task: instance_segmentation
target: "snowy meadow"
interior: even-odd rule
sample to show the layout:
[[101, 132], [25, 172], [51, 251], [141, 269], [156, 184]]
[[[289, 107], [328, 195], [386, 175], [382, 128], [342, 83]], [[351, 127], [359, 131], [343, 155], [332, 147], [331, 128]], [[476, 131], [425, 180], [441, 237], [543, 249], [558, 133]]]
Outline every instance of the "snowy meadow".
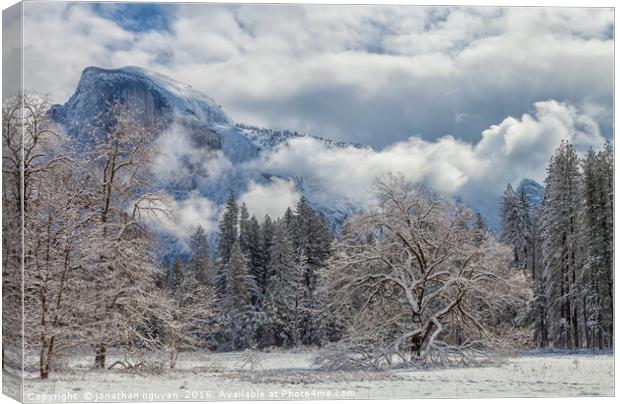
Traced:
[[71, 360], [71, 367], [44, 381], [31, 374], [25, 384], [25, 397], [28, 402], [55, 401], [52, 397], [66, 397], [68, 401], [171, 401], [175, 400], [208, 401], [238, 400], [345, 399], [525, 397], [610, 396], [614, 394], [613, 371], [613, 356], [606, 354], [597, 355], [583, 354], [566, 355], [550, 354], [533, 354], [504, 359], [499, 363], [477, 367], [406, 369], [386, 371], [319, 371], [313, 364], [313, 358], [318, 352], [259, 352], [255, 370], [250, 370], [241, 353], [188, 353], [180, 355], [176, 370], [166, 370], [162, 375], [142, 375], [118, 370], [110, 372], [92, 369], [91, 361], [85, 358]]

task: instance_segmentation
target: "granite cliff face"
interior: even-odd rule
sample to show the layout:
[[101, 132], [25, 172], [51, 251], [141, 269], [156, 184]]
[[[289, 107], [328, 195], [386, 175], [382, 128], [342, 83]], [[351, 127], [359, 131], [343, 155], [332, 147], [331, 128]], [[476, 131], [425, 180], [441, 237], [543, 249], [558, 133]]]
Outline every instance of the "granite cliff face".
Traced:
[[[237, 125], [233, 121], [213, 99], [189, 86], [157, 73], [133, 66], [114, 69], [87, 67], [83, 72], [75, 92], [64, 105], [53, 105], [50, 112], [54, 120], [63, 126], [75, 140], [88, 144], [87, 131], [104, 124], [106, 112], [112, 103], [117, 102], [128, 108], [147, 124], [157, 121], [164, 123], [156, 143], [160, 155], [168, 159], [159, 165], [171, 167], [170, 172], [163, 173], [160, 178], [166, 188], [175, 198], [182, 199], [195, 191], [219, 205], [227, 199], [231, 192], [238, 196], [246, 192], [250, 183], [265, 184], [275, 177], [295, 182], [297, 191], [307, 199], [313, 207], [321, 212], [332, 227], [339, 227], [348, 215], [359, 208], [352, 200], [326, 202], [316, 184], [311, 187], [293, 174], [285, 175], [241, 168], [243, 164], [257, 158], [261, 152], [269, 151], [292, 139], [307, 136], [291, 131], [280, 131]], [[330, 147], [346, 147], [350, 145], [316, 137], [312, 138]], [[213, 171], [212, 165], [225, 166], [225, 173]], [[351, 145], [356, 147], [366, 147], [362, 145]]]
[[81, 124], [91, 124], [105, 113], [107, 105], [117, 100], [139, 113], [149, 123], [161, 118], [169, 123], [174, 119], [229, 125], [233, 123], [214, 100], [202, 93], [188, 86], [156, 73], [137, 67], [127, 67], [116, 69], [104, 69], [96, 67], [87, 67], [83, 72], [75, 92], [64, 105], [54, 107], [52, 112], [56, 120], [65, 124], [70, 130], [75, 131]]

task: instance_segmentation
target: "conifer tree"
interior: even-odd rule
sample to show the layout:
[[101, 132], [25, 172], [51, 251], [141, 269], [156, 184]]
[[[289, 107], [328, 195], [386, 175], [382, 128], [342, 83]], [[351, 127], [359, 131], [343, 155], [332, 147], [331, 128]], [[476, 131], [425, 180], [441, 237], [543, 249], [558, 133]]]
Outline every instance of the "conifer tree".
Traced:
[[227, 202], [222, 219], [219, 225], [219, 232], [218, 255], [216, 283], [217, 290], [220, 295], [224, 293], [226, 289], [227, 274], [226, 273], [231, 255], [232, 248], [238, 237], [238, 223], [239, 211], [234, 194], [231, 193]]
[[548, 175], [545, 181], [545, 196], [543, 212], [544, 239], [543, 252], [546, 303], [548, 308], [547, 317], [549, 336], [557, 347], [572, 349], [580, 346], [579, 314], [581, 267], [581, 241], [579, 215], [581, 209], [581, 196], [580, 192], [581, 174], [579, 167], [579, 159], [573, 147], [568, 142], [563, 142], [552, 158], [548, 170]]
[[219, 257], [222, 263], [226, 264], [230, 258], [232, 247], [238, 236], [238, 228], [239, 210], [234, 194], [231, 193], [227, 202], [223, 216], [219, 226], [220, 236], [218, 247], [218, 251]]
[[545, 280], [543, 268], [543, 252], [542, 248], [543, 244], [541, 207], [533, 207], [530, 211], [530, 217], [528, 231], [526, 240], [527, 244], [527, 264], [531, 279], [533, 292], [533, 297], [530, 308], [533, 329], [534, 329], [535, 340], [538, 347], [545, 347], [548, 343], [547, 320], [547, 301], [545, 293]]
[[189, 241], [189, 245], [191, 256], [187, 266], [193, 272], [196, 279], [204, 284], [210, 285], [214, 285], [214, 268], [209, 256], [209, 248], [206, 234], [203, 228], [199, 225]]
[[298, 265], [303, 266], [303, 298], [301, 303], [303, 316], [301, 318], [302, 326], [302, 340], [304, 344], [320, 343], [320, 336], [316, 316], [316, 312], [319, 307], [316, 291], [317, 281], [317, 271], [324, 266], [330, 254], [331, 243], [332, 237], [322, 218], [312, 209], [306, 200], [302, 198], [297, 205], [293, 230], [294, 243]]
[[296, 297], [299, 293], [300, 286], [300, 278], [294, 256], [293, 246], [289, 236], [287, 225], [282, 219], [276, 223], [274, 237], [268, 267], [270, 275], [268, 287], [266, 291], [264, 311], [265, 311], [265, 322], [266, 340], [281, 346], [290, 346], [300, 339], [295, 340], [295, 335], [299, 336], [295, 313]]
[[179, 257], [175, 256], [172, 264], [167, 269], [167, 278], [166, 285], [168, 289], [173, 291], [177, 289], [180, 284], [183, 283], [183, 271], [181, 262]]
[[258, 274], [257, 280], [257, 284], [263, 296], [265, 294], [270, 280], [269, 265], [271, 258], [271, 250], [274, 242], [275, 224], [269, 215], [265, 215], [261, 228], [261, 267], [256, 270]]
[[245, 349], [252, 342], [256, 328], [258, 319], [256, 311], [252, 303], [252, 299], [255, 287], [255, 281], [249, 273], [245, 260], [240, 249], [239, 242], [235, 241], [232, 246], [229, 260], [226, 266], [226, 288], [224, 294], [223, 305], [226, 311], [225, 316], [225, 321], [230, 343], [233, 349]]
[[248, 256], [250, 245], [249, 236], [250, 228], [249, 230], [250, 222], [250, 217], [247, 206], [244, 201], [239, 208], [239, 239], [241, 252], [244, 256]]
[[501, 219], [502, 225], [501, 240], [508, 245], [512, 246], [514, 259], [512, 264], [515, 268], [523, 270], [527, 262], [527, 250], [526, 236], [529, 224], [529, 208], [527, 199], [525, 194], [522, 190], [517, 194], [509, 183], [502, 196], [501, 207]]
[[261, 231], [260, 225], [256, 217], [253, 214], [249, 219], [245, 230], [247, 243], [247, 251], [246, 255], [249, 271], [252, 276], [257, 283], [254, 300], [255, 306], [259, 307], [264, 297], [264, 290], [258, 285], [258, 281], [261, 277], [265, 266], [263, 262], [263, 257]]
[[583, 319], [588, 347], [601, 349], [611, 345], [613, 333], [613, 265], [613, 153], [608, 143], [603, 150], [597, 153], [590, 150], [583, 163], [583, 197], [584, 201], [583, 222], [584, 246], [585, 254], [583, 262], [582, 291]]

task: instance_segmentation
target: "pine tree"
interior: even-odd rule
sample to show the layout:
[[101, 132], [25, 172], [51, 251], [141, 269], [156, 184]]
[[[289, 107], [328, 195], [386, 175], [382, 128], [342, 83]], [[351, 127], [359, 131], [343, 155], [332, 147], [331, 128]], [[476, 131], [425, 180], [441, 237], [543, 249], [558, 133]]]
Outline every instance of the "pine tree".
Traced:
[[272, 343], [281, 346], [291, 346], [299, 341], [298, 325], [295, 308], [296, 297], [299, 293], [300, 286], [300, 278], [294, 256], [293, 246], [289, 236], [288, 228], [285, 221], [281, 220], [276, 223], [274, 237], [268, 266], [269, 282], [266, 292], [264, 309], [265, 313], [264, 336], [264, 344]]
[[511, 184], [508, 183], [501, 198], [500, 210], [501, 224], [501, 230], [500, 239], [504, 242], [510, 242], [513, 236], [513, 225], [515, 217], [514, 213], [516, 210], [516, 199], [514, 190]]
[[517, 194], [509, 183], [502, 196], [501, 207], [501, 219], [502, 225], [501, 240], [513, 248], [514, 259], [513, 266], [518, 269], [524, 269], [526, 265], [527, 251], [526, 235], [528, 230], [529, 222], [529, 207], [526, 195], [522, 190]]
[[246, 205], [243, 201], [239, 210], [239, 238], [241, 253], [245, 256], [247, 256], [249, 252], [249, 246], [250, 242], [249, 237], [250, 228], [249, 230], [250, 222], [250, 216]]
[[226, 303], [231, 305], [231, 307], [246, 307], [251, 305], [251, 301], [253, 284], [253, 280], [248, 272], [246, 263], [240, 249], [239, 243], [235, 242], [232, 247], [230, 260], [227, 265], [226, 295], [228, 299]]
[[263, 270], [265, 267], [262, 248], [261, 227], [256, 217], [253, 214], [248, 221], [247, 227], [245, 231], [247, 235], [247, 250], [246, 257], [247, 259], [249, 272], [257, 283], [254, 301], [255, 306], [260, 307], [264, 297], [264, 290], [258, 285], [258, 281], [262, 276]]
[[265, 295], [270, 281], [269, 264], [271, 260], [271, 252], [274, 241], [275, 225], [272, 219], [266, 214], [261, 227], [261, 267], [256, 269], [258, 275], [257, 279], [257, 284], [263, 296]]
[[320, 333], [317, 325], [316, 312], [319, 306], [316, 293], [317, 281], [317, 271], [324, 266], [330, 254], [332, 236], [324, 222], [310, 206], [303, 197], [297, 204], [293, 229], [294, 244], [298, 265], [303, 266], [303, 290], [301, 326], [301, 337], [304, 344], [320, 343]]
[[588, 347], [600, 349], [611, 346], [613, 331], [613, 224], [613, 156], [611, 147], [608, 143], [603, 151], [596, 153], [590, 150], [583, 163], [583, 189], [584, 209], [583, 213], [584, 255], [582, 297], [584, 330]]
[[189, 246], [191, 254], [191, 257], [188, 263], [188, 268], [193, 271], [196, 278], [198, 280], [204, 284], [210, 285], [214, 285], [214, 270], [213, 265], [209, 257], [209, 247], [207, 238], [204, 229], [199, 225], [189, 241]]
[[581, 208], [579, 157], [570, 143], [563, 142], [552, 158], [548, 170], [548, 175], [545, 181], [545, 195], [543, 211], [544, 240], [543, 251], [546, 302], [548, 307], [547, 320], [549, 335], [555, 346], [570, 349], [578, 348], [581, 344], [579, 325], [579, 301], [581, 270], [581, 245], [579, 215]]
[[184, 278], [183, 270], [180, 258], [177, 256], [175, 256], [172, 265], [169, 266], [167, 270], [167, 276], [166, 285], [168, 289], [173, 291], [177, 289], [179, 285], [183, 283], [183, 276]]
[[[318, 272], [322, 268], [313, 268], [309, 257], [303, 250], [297, 263], [299, 276], [299, 286], [296, 293], [294, 310], [295, 316], [294, 321], [295, 327], [294, 342], [297, 346], [300, 341], [306, 345], [319, 343], [322, 338], [319, 327], [318, 312], [320, 309], [320, 303], [318, 299], [317, 287], [318, 279]], [[304, 287], [304, 279], [309, 279], [309, 273], [312, 273], [314, 280], [312, 287]]]
[[545, 293], [545, 280], [543, 268], [543, 242], [541, 209], [537, 207], [533, 207], [530, 211], [530, 217], [527, 238], [527, 263], [532, 283], [533, 297], [530, 308], [530, 313], [535, 336], [536, 343], [538, 347], [546, 347], [548, 342], [547, 319], [547, 301]]
[[218, 247], [219, 258], [223, 264], [227, 264], [230, 258], [232, 247], [238, 236], [238, 229], [239, 209], [236, 202], [234, 194], [231, 193], [227, 202], [223, 217], [219, 225], [220, 237]]
[[288, 207], [285, 212], [282, 219], [290, 233], [291, 239], [294, 237], [296, 225], [295, 220], [296, 220], [295, 215], [290, 207]]
[[531, 279], [534, 297], [526, 314], [529, 322], [533, 329], [536, 342], [539, 347], [546, 346], [547, 342], [546, 306], [545, 283], [542, 268], [542, 227], [539, 207], [530, 204], [525, 188], [521, 187], [515, 192], [509, 183], [502, 196], [501, 207], [502, 230], [501, 235], [502, 241], [510, 245], [513, 251], [513, 259], [512, 266], [517, 269], [527, 271]]
[[255, 287], [255, 281], [249, 273], [245, 260], [240, 249], [239, 242], [235, 241], [232, 246], [230, 258], [226, 266], [226, 288], [224, 294], [223, 302], [226, 312], [226, 326], [231, 347], [235, 349], [244, 349], [252, 342], [257, 324], [257, 313], [252, 303], [252, 299]]
[[230, 259], [233, 246], [238, 238], [238, 223], [239, 211], [234, 194], [231, 193], [227, 202], [222, 219], [219, 225], [219, 232], [218, 255], [216, 283], [216, 287], [219, 294], [223, 294], [227, 287], [226, 283], [227, 279], [227, 273], [228, 263]]

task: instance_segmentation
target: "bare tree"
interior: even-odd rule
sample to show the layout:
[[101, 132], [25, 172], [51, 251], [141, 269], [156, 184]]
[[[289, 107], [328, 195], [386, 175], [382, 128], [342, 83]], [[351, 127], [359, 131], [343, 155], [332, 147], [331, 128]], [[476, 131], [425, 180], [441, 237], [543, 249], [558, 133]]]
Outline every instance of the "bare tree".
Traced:
[[[4, 207], [23, 220], [23, 248], [7, 248], [9, 253], [17, 263], [16, 252], [23, 255], [23, 274], [16, 275], [21, 266], [7, 265], [14, 272], [5, 277], [6, 298], [15, 297], [23, 291], [23, 308], [24, 346], [28, 353], [33, 353], [39, 360], [40, 377], [46, 380], [55, 358], [77, 340], [74, 334], [78, 323], [74, 310], [79, 298], [76, 270], [79, 266], [80, 240], [87, 226], [79, 212], [86, 191], [76, 179], [75, 161], [70, 156], [64, 137], [49, 118], [47, 112], [50, 105], [45, 97], [28, 94], [6, 101], [3, 110], [4, 125], [3, 138], [4, 147], [3, 178], [5, 182]], [[22, 236], [14, 231], [22, 225], [14, 223], [15, 216], [9, 221], [12, 231], [5, 227], [4, 242], [15, 244]], [[17, 289], [20, 285], [23, 279], [23, 289]], [[20, 330], [22, 325], [13, 324]]]
[[96, 329], [92, 336], [96, 349], [95, 366], [105, 367], [107, 345], [122, 336], [131, 325], [132, 319], [139, 320], [139, 316], [134, 318], [128, 314], [148, 305], [141, 304], [152, 287], [157, 270], [155, 261], [154, 240], [151, 234], [143, 224], [146, 216], [168, 216], [170, 212], [165, 194], [158, 191], [150, 173], [152, 154], [151, 142], [159, 132], [159, 125], [147, 125], [132, 111], [119, 102], [110, 104], [108, 115], [102, 118], [100, 127], [85, 134], [91, 136], [84, 142], [88, 145], [91, 164], [88, 168], [92, 190], [91, 199], [88, 209], [94, 228], [90, 249], [84, 252], [91, 258], [85, 266], [88, 275], [89, 293], [93, 303], [84, 309], [90, 312]]
[[336, 242], [334, 255], [320, 279], [329, 301], [324, 309], [334, 315], [343, 310], [348, 314], [339, 317], [348, 319], [344, 339], [319, 359], [327, 367], [345, 367], [358, 366], [380, 368], [394, 363], [425, 364], [455, 361], [470, 363], [506, 343], [501, 328], [510, 314], [506, 308], [529, 299], [528, 289], [524, 275], [509, 270], [510, 250], [474, 227], [475, 217], [470, 210], [438, 198], [422, 187], [415, 187], [405, 182], [402, 176], [386, 175], [375, 182], [376, 203], [365, 213], [350, 220], [340, 241]]
[[208, 334], [214, 332], [211, 328], [215, 323], [214, 319], [216, 315], [215, 306], [216, 299], [213, 287], [202, 283], [198, 278], [197, 274], [186, 268], [181, 281], [174, 290], [170, 291], [168, 308], [169, 312], [165, 322], [164, 335], [165, 348], [169, 351], [169, 366], [172, 370], [176, 365], [176, 361], [179, 353], [185, 351], [191, 351], [205, 346]]
[[33, 183], [36, 193], [29, 202], [30, 209], [26, 215], [25, 238], [25, 261], [24, 274], [25, 312], [24, 325], [26, 331], [26, 348], [35, 350], [38, 354], [40, 374], [41, 378], [46, 379], [55, 360], [69, 349], [79, 344], [83, 330], [82, 321], [76, 308], [87, 302], [81, 291], [82, 284], [81, 267], [83, 240], [87, 239], [88, 225], [80, 216], [81, 200], [84, 196], [84, 190], [74, 176], [75, 173], [70, 165], [51, 167]]
[[22, 269], [23, 248], [22, 243], [22, 197], [21, 188], [23, 160], [22, 156], [23, 122], [23, 97], [17, 96], [3, 100], [2, 115], [2, 162], [2, 275], [3, 281], [2, 288], [3, 328], [2, 361], [3, 371], [14, 372], [16, 377], [20, 374], [23, 368], [22, 357]]

